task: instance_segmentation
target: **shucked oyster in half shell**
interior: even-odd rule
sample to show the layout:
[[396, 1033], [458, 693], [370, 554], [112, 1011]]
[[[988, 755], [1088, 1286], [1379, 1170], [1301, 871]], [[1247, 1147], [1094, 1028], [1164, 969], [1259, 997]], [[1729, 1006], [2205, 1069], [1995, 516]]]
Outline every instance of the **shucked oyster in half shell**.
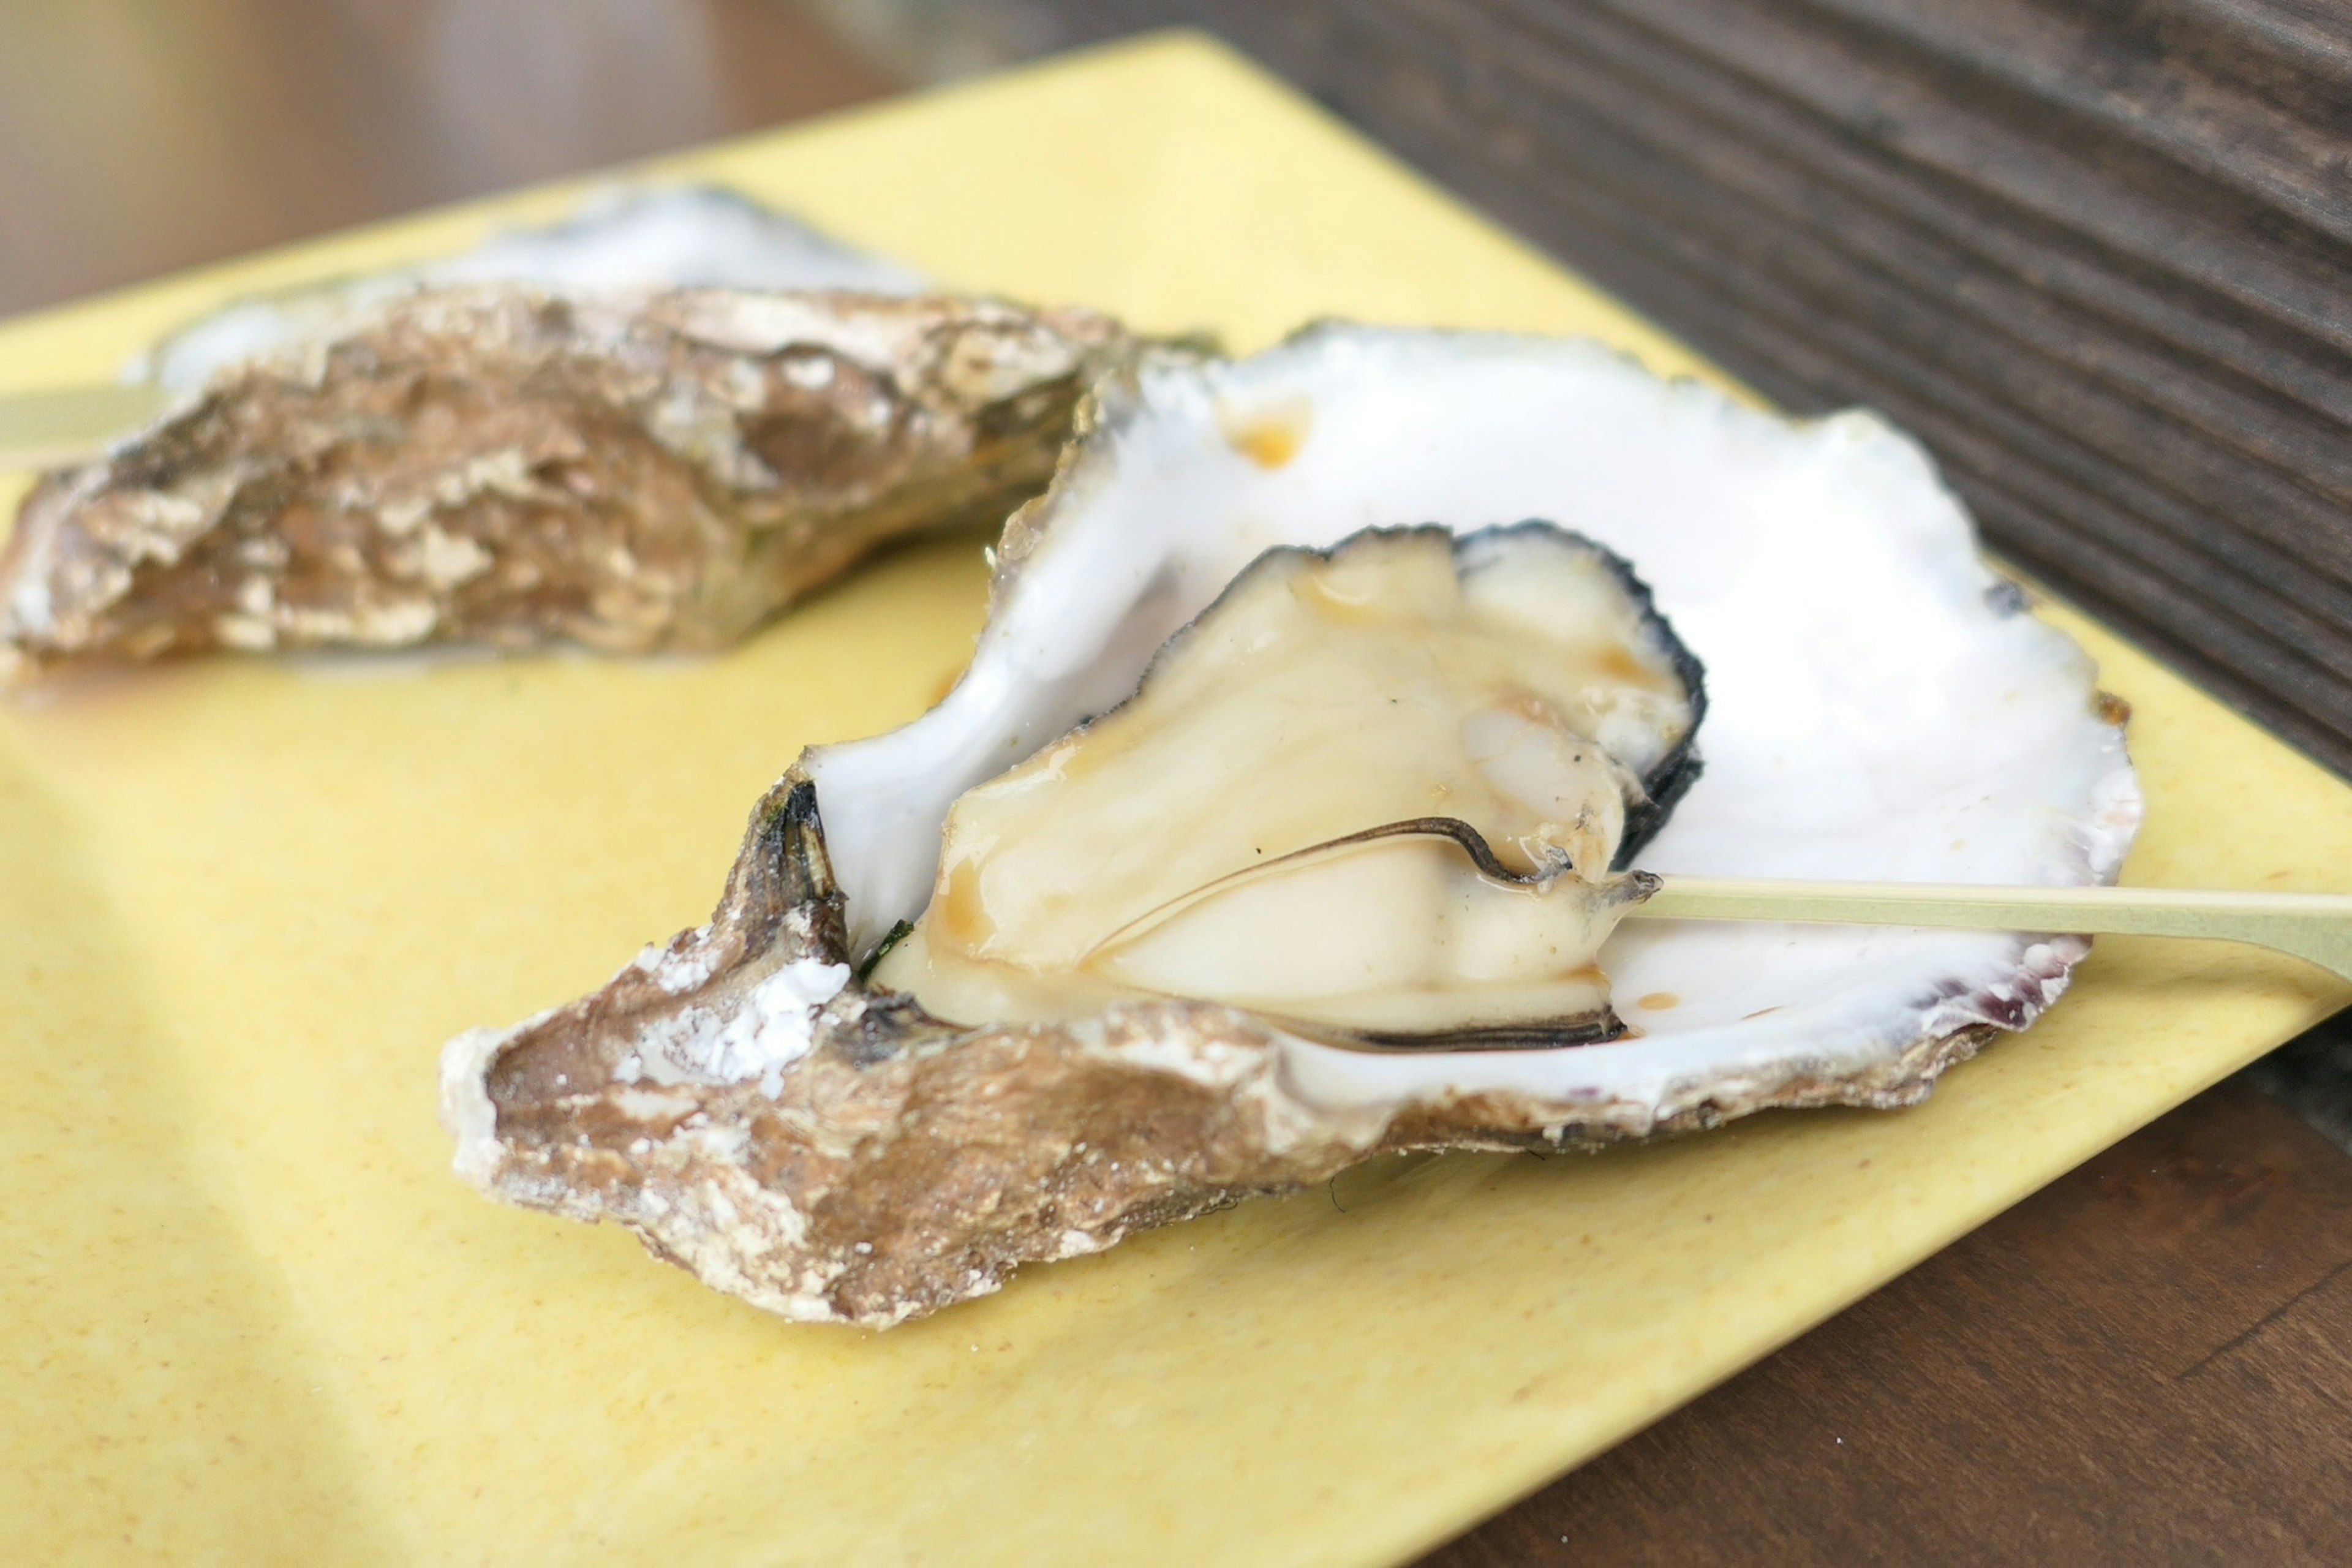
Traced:
[[[1330, 326], [1239, 363], [1152, 358], [1103, 385], [1050, 489], [1007, 525], [988, 626], [964, 681], [930, 714], [890, 734], [807, 752], [760, 805], [714, 921], [642, 954], [601, 992], [509, 1029], [465, 1035], [445, 1051], [443, 1096], [462, 1174], [495, 1196], [583, 1218], [616, 1218], [709, 1283], [791, 1318], [887, 1325], [994, 1289], [1017, 1264], [1100, 1250], [1129, 1233], [1402, 1149], [1599, 1146], [1779, 1106], [1910, 1104], [1950, 1065], [2053, 1003], [2085, 945], [2069, 936], [1653, 923], [1616, 931], [1596, 955], [1631, 1029], [1547, 1003], [1480, 1016], [1485, 964], [1517, 934], [1412, 956], [1412, 1005], [1465, 1005], [1399, 1022], [1373, 976], [1307, 983], [1309, 921], [1253, 917], [1246, 900], [1282, 891], [1255, 858], [1198, 892], [1198, 868], [1109, 866], [1069, 889], [1076, 932], [1056, 926], [1057, 845], [1115, 850], [1125, 789], [1091, 792], [1053, 761], [1064, 736], [1108, 733], [1187, 680], [1178, 661], [1146, 678], [1171, 635], [1295, 616], [1267, 579], [1344, 570], [1363, 531], [1434, 523], [1459, 536], [1420, 615], [1457, 628], [1480, 617], [1479, 553], [1514, 538], [1604, 565], [1587, 540], [1635, 563], [1664, 620], [1628, 586], [1535, 616], [1536, 641], [1583, 636], [1599, 604], [1627, 630], [1614, 731], [1515, 653], [1505, 664], [1530, 702], [1500, 702], [1496, 668], [1448, 654], [1411, 787], [1447, 786], [1456, 805], [1370, 842], [1418, 857], [1350, 863], [1349, 812], [1390, 816], [1395, 783], [1290, 779], [1229, 752], [1271, 732], [1247, 693], [1271, 682], [1202, 679], [1223, 752], [1200, 763], [1234, 813], [1182, 794], [1191, 831], [1256, 830], [1295, 798], [1318, 803], [1266, 857], [1309, 873], [1306, 905], [1381, 940], [1437, 930], [1479, 898], [1575, 896], [1584, 941], [1607, 934], [1614, 861], [1683, 784], [1700, 695], [1679, 643], [1705, 665], [1704, 774], [1639, 856], [1644, 868], [1727, 875], [2032, 883], [2111, 880], [2137, 823], [2138, 799], [2116, 718], [2099, 703], [2089, 662], [1982, 566], [1966, 518], [1913, 444], [1866, 415], [1793, 426], [1577, 342]], [[1192, 938], [1142, 970], [1102, 963], [1191, 920]], [[1513, 737], [1547, 760], [1537, 784], [1493, 776]], [[1196, 962], [1241, 928], [1257, 974]], [[1370, 865], [1384, 895], [1353, 910], [1337, 881]], [[1132, 742], [1184, 763], [1173, 713]], [[1468, 721], [1499, 711], [1531, 728], [1475, 738]], [[1572, 970], [1535, 965], [1499, 978], [1564, 983]], [[1060, 797], [1024, 813], [1024, 780]], [[963, 865], [973, 907], [946, 910]], [[943, 950], [979, 976], [936, 975]], [[1564, 531], [1489, 530], [1533, 517]]]

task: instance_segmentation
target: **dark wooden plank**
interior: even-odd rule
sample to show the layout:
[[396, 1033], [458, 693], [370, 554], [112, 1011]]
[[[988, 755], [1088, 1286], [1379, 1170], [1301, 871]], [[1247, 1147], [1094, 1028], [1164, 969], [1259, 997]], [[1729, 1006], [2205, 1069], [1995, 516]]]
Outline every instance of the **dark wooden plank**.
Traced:
[[1598, 6], [1509, 5], [1507, 14], [1547, 30], [1559, 41], [1556, 58], [1569, 60], [1589, 54], [1639, 83], [1644, 94], [1693, 108], [1713, 129], [1687, 144], [1695, 157], [1732, 152], [1748, 144], [1773, 152], [1807, 174], [1807, 184], [1874, 205], [1972, 258], [1976, 275], [2035, 292], [2306, 402], [2338, 421], [2352, 415], [2352, 383], [2341, 356], [2311, 351], [2255, 318], [2232, 312], [2159, 278], [2138, 277], [2059, 226], [2027, 224], [1996, 197], [1916, 165], [1801, 104], [1676, 49], [1671, 43]]
[[[2340, 306], [2352, 265], [2341, 245], [2297, 222], [2294, 214], [2204, 181], [2109, 126], [2066, 112], [2064, 103], [2009, 89], [1950, 54], [1904, 46], [1886, 32], [1834, 19], [1820, 5], [1757, 4], [1752, 0], [1598, 0], [1704, 58], [1765, 85], [1879, 146], [2161, 272], [2172, 274], [2346, 349], [2352, 349], [2352, 323]], [[2170, 6], [2112, 7], [2099, 22], [2102, 51], [2166, 53], [2158, 19]], [[2015, 40], [1997, 38], [2000, 54], [2014, 53]], [[2251, 225], [2262, 225], [2261, 244], [2249, 244]]]
[[2205, 1095], [2120, 1144], [1753, 1369], [1425, 1560], [1427, 1568], [1653, 1563], [2339, 1563], [2352, 1560], [2352, 1161], [2266, 1098], [2235, 1082]]
[[1908, 42], [1925, 52], [2121, 133], [2251, 198], [2291, 210], [2303, 221], [2340, 240], [2352, 241], [2352, 213], [2344, 206], [2343, 139], [2352, 132], [2352, 36], [2305, 28], [2298, 49], [2273, 53], [2267, 70], [2247, 81], [2241, 63], [2264, 32], [2252, 9], [2178, 7], [2164, 22], [2165, 49], [2115, 48], [2112, 20], [2093, 8], [2033, 0], [1813, 0], [1820, 9]]
[[[2310, 409], [2141, 332], [2085, 332], [2081, 302], [2063, 300], [2034, 279], [1977, 252], [1971, 243], [1988, 228], [1979, 219], [1934, 229], [1844, 180], [1824, 178], [1817, 149], [1783, 149], [1720, 117], [1720, 94], [1709, 104], [1669, 93], [1642, 69], [1665, 62], [1625, 49], [1605, 57], [1608, 19], [1575, 34], [1576, 51], [1519, 51], [1524, 89], [1505, 79], [1487, 84], [1484, 110], [1453, 103], [1444, 118], [1458, 138], [1475, 122], [1501, 117], [1538, 131], [1553, 114], [1584, 112], [1543, 138], [1540, 150], [1576, 159], [1576, 178], [1593, 176], [1593, 153], [1622, 141], [1645, 189], [1668, 180], [1680, 186], [1671, 216], [1681, 228], [1769, 237], [1776, 247], [1802, 247], [1804, 273], [1844, 289], [1858, 270], [1885, 319], [1871, 322], [1876, 336], [1892, 337], [1923, 311], [1940, 311], [2021, 373], [2005, 377], [2011, 394], [2032, 395], [2038, 372], [2075, 375], [2090, 393], [2163, 416], [2182, 434], [2253, 464], [2320, 479], [2334, 500], [2352, 500], [2352, 458], [2342, 442], [2352, 410], [2352, 382], [2331, 384], [2335, 410]], [[2301, 499], [2259, 466], [2216, 476], [2224, 482], [2270, 485], [2284, 505], [2301, 506]], [[2142, 446], [2167, 432], [2131, 428], [2122, 434]], [[1556, 28], [1575, 14], [1545, 13]], [[1532, 145], [1519, 163], [1538, 163]]]

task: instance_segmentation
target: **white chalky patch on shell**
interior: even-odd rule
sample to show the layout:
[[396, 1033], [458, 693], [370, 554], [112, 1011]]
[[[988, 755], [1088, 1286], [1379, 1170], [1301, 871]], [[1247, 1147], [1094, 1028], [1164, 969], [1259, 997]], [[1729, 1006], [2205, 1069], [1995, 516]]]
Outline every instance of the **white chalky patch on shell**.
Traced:
[[672, 1017], [649, 1022], [642, 1032], [637, 1054], [646, 1078], [656, 1083], [774, 1081], [771, 1098], [781, 1092], [780, 1069], [805, 1055], [813, 1044], [814, 1010], [834, 998], [849, 983], [850, 966], [805, 957], [783, 965], [752, 986], [723, 1012], [709, 1006], [688, 1006]]
[[266, 652], [274, 647], [276, 642], [275, 627], [269, 620], [255, 616], [226, 614], [215, 617], [214, 630], [223, 645], [237, 651], [252, 653]]
[[490, 552], [473, 539], [428, 526], [421, 531], [420, 572], [425, 581], [436, 590], [446, 590], [488, 572], [494, 563]]
[[385, 500], [374, 508], [373, 514], [378, 525], [383, 531], [398, 537], [414, 532], [432, 511], [433, 504], [427, 498], [404, 497]]
[[682, 949], [661, 943], [648, 943], [633, 961], [634, 968], [650, 976], [665, 991], [674, 994], [695, 989], [709, 980], [717, 959], [707, 948], [711, 930], [708, 923], [698, 929]]
[[492, 1190], [503, 1153], [496, 1131], [497, 1111], [485, 1086], [488, 1068], [509, 1041], [549, 1019], [558, 1010], [551, 1007], [507, 1028], [478, 1027], [463, 1032], [444, 1045], [440, 1060], [440, 1119], [457, 1142], [454, 1169], [464, 1179], [487, 1191]]
[[625, 1089], [611, 1095], [612, 1103], [632, 1120], [648, 1123], [677, 1120], [692, 1115], [699, 1103], [687, 1097], [651, 1090]]

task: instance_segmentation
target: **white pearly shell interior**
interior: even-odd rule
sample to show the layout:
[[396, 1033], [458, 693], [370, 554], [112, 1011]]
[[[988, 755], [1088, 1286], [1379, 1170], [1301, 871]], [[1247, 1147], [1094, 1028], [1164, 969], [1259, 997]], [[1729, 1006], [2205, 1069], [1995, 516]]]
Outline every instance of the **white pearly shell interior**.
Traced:
[[[2053, 884], [2112, 881], [2139, 821], [2139, 796], [2119, 729], [2098, 711], [2092, 664], [1984, 565], [1967, 516], [1915, 442], [1867, 413], [1792, 424], [1693, 382], [1664, 382], [1599, 344], [1508, 335], [1322, 325], [1244, 362], [1156, 361], [1103, 395], [1103, 416], [1054, 484], [1009, 530], [990, 619], [969, 673], [941, 705], [900, 731], [809, 753], [828, 842], [860, 951], [928, 900], [944, 814], [955, 796], [1128, 695], [1154, 651], [1266, 547], [1326, 544], [1369, 526], [1438, 521], [1462, 531], [1537, 516], [1585, 534], [1626, 555], [1706, 670], [1711, 707], [1698, 739], [1706, 771], [1637, 864], [1650, 870], [1720, 876]], [[1972, 1024], [2021, 1027], [2061, 990], [2082, 943], [1996, 933], [1659, 922], [1627, 925], [1601, 952], [1622, 1011], [1643, 1037], [1609, 1045], [1533, 1051], [1369, 1056], [1293, 1040], [1286, 1066], [1299, 1093], [1333, 1107], [1397, 1105], [1462, 1092], [1519, 1092], [1549, 1103], [1645, 1101], [1661, 1116], [1704, 1100], [1742, 1100], [1800, 1079], [1847, 1078]]]

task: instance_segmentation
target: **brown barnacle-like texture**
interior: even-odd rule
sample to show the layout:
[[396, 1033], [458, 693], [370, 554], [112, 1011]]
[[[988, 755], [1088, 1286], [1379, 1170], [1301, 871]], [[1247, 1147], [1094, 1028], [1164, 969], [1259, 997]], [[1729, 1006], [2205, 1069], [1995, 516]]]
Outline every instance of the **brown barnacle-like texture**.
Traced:
[[26, 500], [0, 560], [0, 668], [88, 657], [144, 658], [221, 648], [395, 647], [457, 640], [516, 648], [563, 638], [612, 653], [719, 648], [886, 540], [926, 528], [999, 519], [1047, 481], [1084, 393], [1128, 353], [1128, 338], [1108, 320], [1075, 310], [1040, 312], [984, 300], [690, 290], [607, 300], [566, 299], [498, 286], [418, 293], [328, 342], [226, 372], [195, 401], [93, 464], [47, 475]]
[[819, 1045], [785, 1077], [774, 1100], [755, 1085], [661, 1099], [640, 1092], [530, 1100], [494, 1077], [508, 1165], [500, 1194], [530, 1199], [539, 1182], [635, 1228], [652, 1251], [714, 1285], [790, 1318], [887, 1326], [997, 1289], [1019, 1264], [1100, 1251], [1131, 1232], [1324, 1176], [1362, 1154], [1319, 1142], [1281, 1152], [1269, 1150], [1261, 1110], [1242, 1089], [1269, 1068], [1265, 1042], [1235, 1041], [1202, 1078], [1150, 1068], [1053, 1031], [990, 1030], [906, 1046], [880, 1060], [858, 1061], [839, 1042], [871, 1001], [855, 997], [833, 1010]]
[[478, 1031], [451, 1043], [444, 1062], [444, 1116], [459, 1139], [458, 1171], [493, 1196], [574, 1216], [626, 1223], [654, 1253], [753, 1303], [793, 1319], [887, 1326], [997, 1289], [1018, 1264], [1100, 1251], [1135, 1230], [1323, 1178], [1370, 1153], [1381, 1120], [1315, 1115], [1284, 1088], [1277, 1041], [1261, 1026], [1223, 1007], [1181, 1003], [1140, 1008], [1082, 1028], [961, 1028], [928, 1018], [905, 999], [847, 983], [816, 1015], [808, 1048], [778, 1072], [726, 1072], [698, 1046], [758, 1012], [752, 993], [793, 965], [829, 965], [843, 959], [838, 899], [826, 867], [811, 785], [789, 777], [761, 806], [714, 921], [641, 956], [598, 994], [502, 1033]]

